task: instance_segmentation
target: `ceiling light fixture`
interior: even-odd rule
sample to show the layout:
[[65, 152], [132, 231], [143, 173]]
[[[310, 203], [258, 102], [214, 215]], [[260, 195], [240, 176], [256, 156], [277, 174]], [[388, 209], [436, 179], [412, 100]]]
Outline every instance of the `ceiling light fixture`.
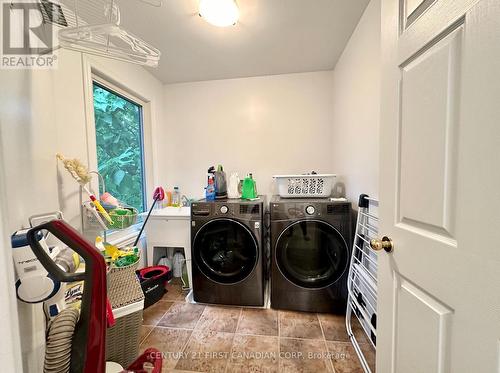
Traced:
[[235, 1], [236, 0], [200, 0], [199, 5], [199, 15], [203, 18], [209, 23], [216, 26], [221, 27], [225, 27], [233, 25], [238, 21], [239, 15], [239, 9]]

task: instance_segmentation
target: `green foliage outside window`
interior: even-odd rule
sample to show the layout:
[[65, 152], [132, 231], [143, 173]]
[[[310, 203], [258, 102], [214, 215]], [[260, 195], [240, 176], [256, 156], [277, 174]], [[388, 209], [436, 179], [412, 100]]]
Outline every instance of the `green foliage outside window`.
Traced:
[[93, 87], [98, 170], [105, 180], [106, 191], [126, 204], [137, 208], [140, 212], [144, 212], [144, 184], [142, 124], [142, 107], [95, 83]]

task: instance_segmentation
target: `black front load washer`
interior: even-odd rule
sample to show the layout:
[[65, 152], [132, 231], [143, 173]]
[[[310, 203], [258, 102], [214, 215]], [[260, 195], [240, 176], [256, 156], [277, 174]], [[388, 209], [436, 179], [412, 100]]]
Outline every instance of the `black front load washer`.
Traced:
[[191, 209], [192, 266], [193, 284], [193, 298], [196, 302], [205, 303], [245, 306], [264, 306], [263, 249], [263, 227], [264, 205], [263, 200], [250, 201], [234, 200], [225, 200], [209, 201], [203, 200], [192, 204]]
[[351, 204], [347, 202], [333, 202], [328, 199], [286, 199], [275, 196], [271, 203], [271, 276], [271, 308], [311, 312], [322, 312], [345, 313], [347, 298], [347, 280], [351, 249], [351, 225], [352, 217]]

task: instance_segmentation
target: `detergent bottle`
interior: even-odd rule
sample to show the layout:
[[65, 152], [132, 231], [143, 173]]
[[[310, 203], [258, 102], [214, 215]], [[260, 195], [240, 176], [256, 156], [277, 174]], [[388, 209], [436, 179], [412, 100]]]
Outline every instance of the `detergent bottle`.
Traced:
[[257, 192], [256, 183], [251, 173], [249, 173], [247, 177], [243, 180], [242, 187], [242, 198], [245, 199], [252, 200], [250, 199], [255, 199], [258, 197]]
[[206, 200], [215, 200], [216, 195], [215, 186], [215, 181], [213, 175], [214, 174], [209, 174], [208, 177], [208, 184], [206, 190]]
[[228, 186], [228, 198], [236, 199], [241, 197], [240, 184], [240, 180], [238, 174], [239, 173], [233, 172], [230, 176]]

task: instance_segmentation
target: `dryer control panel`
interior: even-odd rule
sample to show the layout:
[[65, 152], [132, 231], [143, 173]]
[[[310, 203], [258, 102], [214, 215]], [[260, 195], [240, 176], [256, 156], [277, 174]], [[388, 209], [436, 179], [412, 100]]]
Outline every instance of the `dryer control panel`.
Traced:
[[296, 217], [301, 217], [305, 218], [314, 217], [321, 217], [322, 215], [322, 211], [321, 207], [316, 204], [306, 202], [304, 203], [300, 202], [302, 203], [297, 203], [295, 206], [295, 210], [297, 210]]
[[291, 199], [283, 199], [276, 196], [270, 204], [271, 219], [276, 220], [314, 219], [335, 219], [350, 215], [351, 205], [349, 202], [334, 202], [327, 199], [322, 200], [318, 199], [299, 199], [295, 200]]
[[322, 213], [321, 208], [316, 205], [312, 204], [302, 204], [289, 204], [285, 205], [273, 204], [272, 203], [271, 208], [275, 215], [278, 215], [285, 219], [290, 219], [314, 217], [321, 217]]
[[264, 206], [262, 201], [252, 201], [232, 200], [210, 201], [203, 200], [192, 203], [191, 208], [191, 214], [193, 218], [239, 218], [247, 220], [257, 220], [262, 219], [264, 211]]

